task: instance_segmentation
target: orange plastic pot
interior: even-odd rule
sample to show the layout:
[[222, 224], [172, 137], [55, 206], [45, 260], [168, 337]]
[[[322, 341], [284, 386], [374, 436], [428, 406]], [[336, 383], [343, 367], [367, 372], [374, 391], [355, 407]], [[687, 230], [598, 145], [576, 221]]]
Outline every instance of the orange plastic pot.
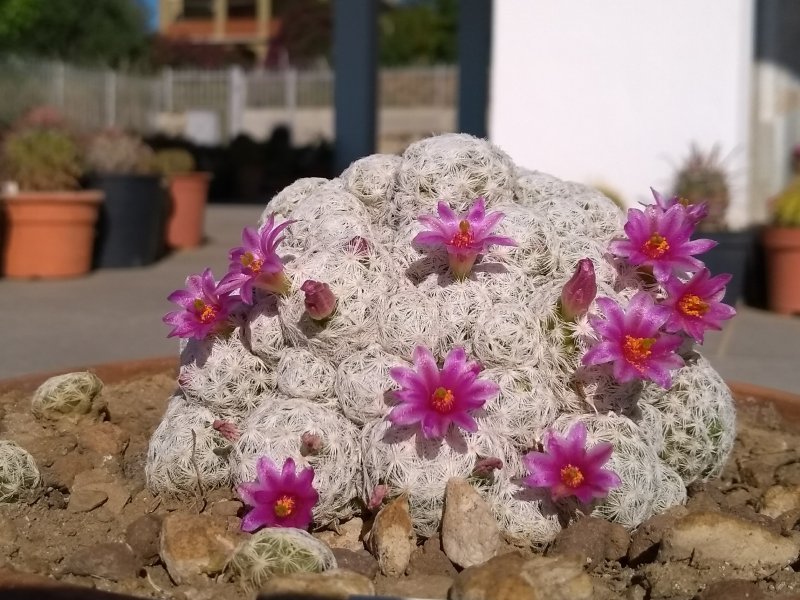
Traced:
[[179, 249], [197, 247], [202, 242], [204, 230], [205, 208], [206, 208], [210, 175], [202, 172], [195, 172], [172, 175], [169, 180], [169, 190], [171, 201], [171, 208], [167, 228], [167, 243], [169, 247]]
[[764, 242], [767, 258], [769, 281], [769, 305], [771, 310], [784, 314], [800, 313], [800, 228], [784, 227], [770, 227], [765, 230], [764, 237]]
[[98, 209], [103, 197], [101, 192], [93, 190], [69, 192], [22, 192], [3, 197], [5, 224], [3, 263], [3, 273], [9, 278], [51, 278], [74, 277], [87, 273], [90, 268]]

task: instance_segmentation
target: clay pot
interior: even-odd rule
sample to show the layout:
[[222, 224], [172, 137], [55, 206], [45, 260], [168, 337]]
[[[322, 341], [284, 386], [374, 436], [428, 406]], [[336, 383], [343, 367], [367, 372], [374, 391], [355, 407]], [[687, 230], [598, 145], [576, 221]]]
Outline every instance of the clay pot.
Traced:
[[769, 305], [771, 310], [784, 314], [800, 313], [800, 228], [784, 227], [770, 227], [765, 230], [764, 237], [764, 243], [767, 255], [767, 260], [769, 279]]
[[202, 172], [193, 172], [173, 175], [169, 180], [169, 189], [171, 200], [171, 209], [167, 227], [167, 245], [172, 248], [192, 248], [197, 246], [202, 242], [204, 230], [204, 221], [210, 175]]
[[3, 272], [9, 278], [53, 278], [78, 276], [87, 273], [91, 266], [92, 251], [99, 206], [104, 194], [95, 190], [67, 192], [22, 192], [2, 197], [6, 224], [3, 260]]

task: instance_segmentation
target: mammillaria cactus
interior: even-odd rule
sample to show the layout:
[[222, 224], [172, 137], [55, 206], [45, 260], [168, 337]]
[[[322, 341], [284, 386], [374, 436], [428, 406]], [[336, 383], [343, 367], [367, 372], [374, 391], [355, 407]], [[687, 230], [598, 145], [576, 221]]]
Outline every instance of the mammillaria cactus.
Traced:
[[[654, 513], [685, 500], [687, 483], [719, 473], [734, 441], [734, 411], [730, 394], [713, 369], [692, 349], [692, 341], [733, 313], [718, 311], [718, 280], [708, 280], [698, 256], [711, 243], [689, 240], [695, 213], [671, 200], [631, 211], [624, 231], [622, 213], [607, 197], [587, 187], [517, 167], [498, 147], [469, 135], [451, 134], [416, 142], [400, 157], [376, 155], [356, 161], [337, 180], [298, 180], [275, 197], [262, 216], [259, 231], [247, 230], [244, 246], [231, 253], [231, 270], [213, 290], [198, 290], [198, 300], [221, 294], [239, 295], [244, 302], [228, 318], [229, 327], [186, 342], [181, 359], [180, 389], [149, 447], [149, 485], [155, 493], [194, 494], [196, 463], [205, 485], [253, 485], [262, 456], [280, 467], [290, 458], [300, 471], [312, 467], [319, 499], [312, 513], [317, 527], [349, 518], [362, 505], [375, 510], [384, 498], [407, 495], [414, 528], [422, 537], [434, 534], [440, 523], [445, 485], [450, 477], [467, 477], [487, 500], [508, 539], [538, 546], [551, 540], [561, 528], [559, 517], [574, 515], [577, 508], [634, 528]], [[551, 453], [565, 435], [570, 441], [544, 475], [535, 471], [543, 461], [522, 458], [542, 449]], [[216, 418], [241, 435], [229, 443], [219, 435]], [[190, 293], [179, 298], [184, 310], [196, 316]], [[228, 454], [214, 448], [213, 440], [233, 446]], [[452, 255], [461, 247], [471, 250], [466, 261]]]

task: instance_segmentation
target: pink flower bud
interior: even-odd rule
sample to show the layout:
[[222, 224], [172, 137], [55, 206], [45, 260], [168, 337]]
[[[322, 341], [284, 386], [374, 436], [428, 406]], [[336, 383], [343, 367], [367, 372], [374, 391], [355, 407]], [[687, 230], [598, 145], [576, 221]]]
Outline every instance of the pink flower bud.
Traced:
[[317, 455], [322, 448], [322, 440], [319, 435], [309, 432], [304, 432], [301, 437], [301, 446], [300, 451], [302, 456]]
[[495, 470], [503, 469], [503, 461], [496, 457], [486, 457], [477, 460], [474, 468], [472, 474], [477, 477], [487, 478], [492, 476]]
[[355, 236], [348, 242], [346, 246], [349, 251], [358, 256], [367, 256], [371, 250], [371, 246], [370, 242], [366, 239], [360, 236]]
[[379, 509], [388, 491], [388, 486], [381, 484], [375, 486], [371, 495], [368, 502], [367, 507], [370, 511], [375, 511]]
[[328, 284], [312, 280], [307, 280], [301, 285], [301, 289], [305, 294], [305, 307], [307, 312], [312, 319], [320, 321], [329, 318], [335, 310], [337, 301]]
[[597, 294], [597, 289], [594, 266], [590, 259], [584, 258], [579, 261], [575, 272], [571, 279], [564, 286], [561, 296], [561, 312], [565, 319], [572, 320], [586, 312]]
[[234, 442], [239, 439], [240, 433], [235, 424], [230, 422], [217, 419], [212, 424], [213, 429], [219, 432], [223, 437], [229, 441]]

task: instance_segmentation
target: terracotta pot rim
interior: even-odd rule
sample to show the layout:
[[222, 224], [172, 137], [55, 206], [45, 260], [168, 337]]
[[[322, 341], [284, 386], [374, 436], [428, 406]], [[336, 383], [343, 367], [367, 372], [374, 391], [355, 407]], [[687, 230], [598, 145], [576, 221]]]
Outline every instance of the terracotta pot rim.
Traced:
[[22, 203], [44, 202], [49, 203], [90, 203], [99, 204], [104, 199], [104, 193], [100, 190], [92, 190], [60, 191], [22, 191], [12, 194], [5, 194], [0, 197], [3, 202], [11, 204]]
[[179, 359], [177, 355], [145, 359], [107, 362], [86, 366], [70, 367], [18, 376], [4, 379], [0, 379], [0, 393], [4, 393], [14, 390], [20, 390], [26, 392], [32, 392], [47, 379], [54, 376], [77, 371], [92, 371], [107, 384], [112, 384], [143, 376], [155, 374], [173, 369], [177, 377]]
[[213, 177], [213, 173], [208, 171], [189, 171], [185, 172], [178, 172], [171, 174], [166, 178], [171, 179], [178, 177], [190, 178], [198, 178], [209, 179]]
[[800, 252], [800, 227], [780, 227], [775, 226], [764, 229], [763, 242], [768, 249], [776, 249], [780, 248], [791, 249], [796, 249]]

